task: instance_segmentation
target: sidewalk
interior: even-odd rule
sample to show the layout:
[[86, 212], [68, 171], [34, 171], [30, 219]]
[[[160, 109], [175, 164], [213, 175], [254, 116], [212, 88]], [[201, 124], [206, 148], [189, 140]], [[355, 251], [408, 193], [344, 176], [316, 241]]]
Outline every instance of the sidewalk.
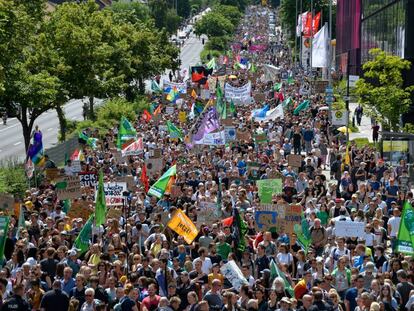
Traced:
[[[368, 138], [369, 142], [371, 143], [373, 142], [372, 137], [372, 133], [371, 118], [367, 116], [364, 114], [361, 121], [361, 126], [357, 126], [356, 121], [355, 119], [355, 126], [359, 129], [359, 133], [350, 133], [349, 136], [350, 140], [352, 140], [356, 138]], [[352, 118], [355, 110], [358, 105], [357, 103], [351, 103], [349, 104], [350, 114], [350, 122], [352, 122]]]

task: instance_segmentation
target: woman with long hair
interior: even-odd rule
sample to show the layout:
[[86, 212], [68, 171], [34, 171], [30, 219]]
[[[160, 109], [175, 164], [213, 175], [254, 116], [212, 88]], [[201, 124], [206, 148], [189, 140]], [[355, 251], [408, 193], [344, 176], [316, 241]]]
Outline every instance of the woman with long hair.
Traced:
[[237, 302], [237, 298], [236, 294], [230, 291], [227, 291], [224, 295], [226, 302], [223, 307], [222, 310], [223, 311], [236, 311], [241, 310]]
[[398, 305], [397, 300], [391, 295], [393, 294], [390, 285], [386, 284], [384, 284], [381, 289], [380, 294], [378, 298], [378, 301], [382, 302], [384, 305], [385, 311], [394, 311], [398, 310]]

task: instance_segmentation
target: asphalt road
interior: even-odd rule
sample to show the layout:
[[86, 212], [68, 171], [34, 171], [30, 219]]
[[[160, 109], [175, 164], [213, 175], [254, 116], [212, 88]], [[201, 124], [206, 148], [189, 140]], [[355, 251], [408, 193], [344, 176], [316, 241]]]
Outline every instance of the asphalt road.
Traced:
[[[9, 118], [5, 126], [0, 119], [0, 160], [15, 159], [23, 160], [25, 157], [24, 141], [22, 133], [22, 128], [19, 122], [16, 118]], [[35, 122], [40, 128], [43, 133], [43, 143], [45, 149], [55, 146], [58, 141], [59, 122], [56, 113], [53, 109], [42, 114]], [[193, 34], [186, 41], [182, 47], [180, 56], [182, 61], [181, 70], [187, 69], [187, 76], [189, 66], [197, 64], [199, 60], [199, 55], [203, 48], [203, 46], [200, 39], [197, 39]], [[71, 100], [63, 107], [67, 118], [71, 120], [83, 120], [82, 113], [83, 100]], [[166, 74], [163, 78], [168, 79]]]

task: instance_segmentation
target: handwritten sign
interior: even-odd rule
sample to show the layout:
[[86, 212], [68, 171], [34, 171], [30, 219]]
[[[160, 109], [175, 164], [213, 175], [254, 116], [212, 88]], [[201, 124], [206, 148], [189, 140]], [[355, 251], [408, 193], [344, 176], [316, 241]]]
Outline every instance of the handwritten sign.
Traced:
[[248, 285], [247, 281], [243, 275], [240, 269], [237, 265], [232, 259], [225, 264], [221, 266], [220, 270], [222, 274], [232, 285], [238, 292], [244, 284]]
[[163, 167], [163, 160], [160, 158], [151, 158], [145, 160], [146, 170], [147, 168], [147, 174], [151, 177], [161, 172], [161, 171]]
[[276, 194], [280, 194], [282, 191], [282, 180], [280, 179], [265, 179], [263, 180], [257, 180], [256, 183], [258, 187], [258, 193], [260, 200], [261, 203], [271, 203], [272, 201], [272, 196]]
[[[123, 204], [123, 192], [127, 191], [127, 186], [126, 182], [121, 182], [115, 183], [111, 182], [113, 183], [108, 183], [104, 184], [104, 190], [106, 201], [106, 205], [109, 206], [122, 206]], [[96, 201], [96, 197], [95, 195], [95, 199]]]
[[335, 224], [335, 235], [338, 237], [361, 237], [364, 235], [364, 231], [365, 225], [363, 222], [343, 221], [336, 221]]
[[94, 187], [96, 186], [98, 182], [98, 178], [95, 172], [81, 172], [77, 175], [79, 176], [80, 186], [83, 187]]
[[283, 232], [289, 234], [294, 233], [294, 228], [295, 224], [300, 224], [301, 220], [301, 213], [302, 209], [300, 205], [290, 205], [286, 203], [279, 202], [276, 204], [260, 204], [257, 208], [255, 212], [256, 228], [261, 231], [270, 231]]
[[74, 200], [71, 204], [70, 208], [68, 212], [67, 216], [73, 219], [74, 218], [82, 218], [83, 220], [87, 220], [93, 211], [92, 210], [89, 206], [90, 202], [85, 201], [81, 200]]
[[302, 165], [302, 157], [301, 155], [289, 154], [287, 157], [288, 161], [288, 165], [296, 168], [300, 168]]
[[4, 212], [6, 214], [10, 216], [14, 209], [14, 205], [15, 201], [13, 195], [4, 193], [0, 193], [0, 210]]
[[259, 210], [255, 211], [255, 220], [258, 231], [269, 231], [277, 226], [277, 217], [278, 215], [276, 211], [262, 211]]
[[212, 202], [202, 201], [203, 202], [199, 202], [199, 209], [197, 212], [197, 224], [200, 225], [204, 223], [205, 224], [211, 224], [217, 221], [219, 218], [217, 214], [217, 208], [216, 203]]
[[71, 199], [75, 199], [79, 197], [81, 192], [79, 177], [77, 176], [68, 176], [64, 178], [57, 181], [56, 186], [56, 193], [59, 200]]
[[45, 169], [45, 174], [47, 179], [49, 180], [53, 180], [57, 179], [60, 175], [60, 170], [57, 168], [47, 168], [49, 169]]

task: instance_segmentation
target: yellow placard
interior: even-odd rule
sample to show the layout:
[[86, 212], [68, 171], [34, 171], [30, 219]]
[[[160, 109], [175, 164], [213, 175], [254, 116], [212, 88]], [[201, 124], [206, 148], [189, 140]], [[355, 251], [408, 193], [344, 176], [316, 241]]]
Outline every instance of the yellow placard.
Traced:
[[194, 239], [195, 239], [199, 232], [197, 228], [194, 224], [185, 214], [181, 209], [178, 209], [167, 225], [170, 228], [178, 234], [181, 235], [188, 244], [191, 244]]
[[185, 111], [180, 111], [178, 115], [179, 120], [181, 123], [185, 123], [187, 118], [186, 113]]

